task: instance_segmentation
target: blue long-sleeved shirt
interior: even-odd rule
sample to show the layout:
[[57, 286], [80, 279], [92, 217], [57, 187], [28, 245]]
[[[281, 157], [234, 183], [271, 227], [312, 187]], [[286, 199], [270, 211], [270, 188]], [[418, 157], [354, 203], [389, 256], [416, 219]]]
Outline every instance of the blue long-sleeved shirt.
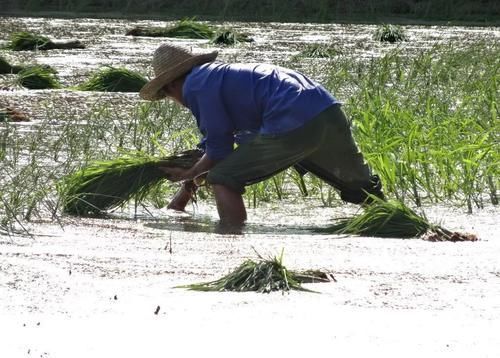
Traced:
[[183, 88], [183, 101], [196, 118], [198, 127], [202, 134], [206, 152], [210, 159], [217, 161], [222, 159], [232, 152], [235, 141], [250, 133], [258, 133], [266, 135], [281, 134], [300, 127], [325, 109], [338, 101], [319, 84], [296, 71], [268, 64], [228, 64], [214, 62], [195, 67], [187, 76]]

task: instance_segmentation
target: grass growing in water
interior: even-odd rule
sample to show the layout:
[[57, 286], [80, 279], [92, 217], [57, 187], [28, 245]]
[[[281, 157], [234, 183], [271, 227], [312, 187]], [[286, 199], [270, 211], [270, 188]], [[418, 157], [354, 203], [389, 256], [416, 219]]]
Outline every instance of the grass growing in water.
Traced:
[[201, 156], [201, 151], [193, 150], [164, 158], [157, 158], [139, 153], [132, 153], [113, 160], [103, 161], [97, 161], [63, 179], [59, 186], [59, 189], [63, 204], [63, 211], [68, 214], [85, 216], [90, 215], [101, 215], [106, 211], [120, 207], [133, 198], [140, 202], [154, 186], [166, 179], [164, 172], [159, 169], [160, 166], [190, 168]]
[[320, 271], [311, 270], [304, 272], [296, 272], [288, 270], [283, 264], [283, 250], [280, 256], [266, 259], [258, 254], [259, 261], [255, 261], [248, 259], [233, 271], [227, 275], [217, 280], [208, 282], [179, 286], [181, 288], [186, 288], [197, 291], [234, 291], [238, 292], [253, 291], [267, 293], [274, 291], [286, 291], [295, 290], [313, 292], [313, 291], [303, 288], [301, 284], [307, 282], [329, 282], [334, 280], [330, 274], [326, 274]]
[[20, 85], [29, 89], [54, 89], [61, 88], [61, 85], [58, 80], [56, 76], [55, 70], [47, 66], [40, 65], [36, 65], [25, 68], [18, 73], [17, 81]]
[[384, 201], [373, 196], [374, 203], [366, 206], [361, 214], [341, 221], [337, 224], [325, 229], [319, 231], [335, 234], [350, 234], [370, 236], [390, 238], [412, 238], [419, 237], [431, 241], [476, 241], [478, 238], [471, 234], [464, 234], [450, 231], [438, 225], [430, 223], [425, 216], [420, 216], [401, 202], [391, 201]]
[[137, 92], [148, 82], [141, 74], [124, 68], [107, 67], [96, 72], [84, 83], [78, 86], [77, 89], [84, 91], [118, 92]]
[[400, 25], [384, 24], [377, 28], [374, 35], [374, 39], [381, 42], [388, 42], [393, 43], [403, 41], [407, 41], [408, 39], [403, 28]]
[[44, 36], [39, 35], [28, 32], [23, 31], [21, 32], [16, 32], [11, 35], [10, 40], [6, 47], [7, 48], [14, 51], [46, 50], [57, 49], [80, 49], [85, 47], [81, 42], [77, 40], [65, 41], [57, 41], [55, 42]]

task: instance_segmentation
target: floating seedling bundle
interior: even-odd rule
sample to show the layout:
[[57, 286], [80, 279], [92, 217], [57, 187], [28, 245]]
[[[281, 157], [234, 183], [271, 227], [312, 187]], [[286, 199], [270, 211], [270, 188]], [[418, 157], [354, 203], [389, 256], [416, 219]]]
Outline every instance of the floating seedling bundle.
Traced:
[[297, 55], [298, 57], [319, 58], [328, 58], [336, 56], [342, 53], [337, 49], [331, 45], [323, 44], [309, 44]]
[[55, 70], [48, 66], [38, 65], [30, 66], [23, 69], [18, 74], [17, 82], [22, 86], [26, 88], [33, 89], [52, 89], [61, 88], [61, 85], [57, 79]]
[[401, 41], [406, 41], [408, 39], [402, 27], [398, 25], [385, 24], [378, 27], [374, 35], [374, 39], [381, 42], [388, 42], [393, 43]]
[[124, 68], [107, 67], [96, 72], [84, 83], [76, 87], [80, 90], [85, 91], [118, 92], [139, 92], [142, 87], [148, 82], [141, 74]]
[[21, 32], [16, 32], [11, 35], [10, 40], [6, 47], [7, 48], [14, 51], [47, 50], [56, 49], [81, 49], [86, 47], [78, 40], [62, 41], [53, 41], [46, 37], [23, 31]]
[[225, 276], [217, 280], [203, 283], [192, 284], [178, 287], [199, 291], [235, 291], [239, 292], [252, 291], [267, 293], [274, 291], [291, 291], [289, 290], [311, 291], [302, 287], [301, 283], [324, 282], [336, 281], [331, 274], [317, 270], [310, 270], [302, 272], [296, 272], [288, 270], [283, 264], [283, 251], [280, 256], [267, 259], [258, 254], [259, 261], [249, 259], [244, 262], [233, 271]]
[[211, 26], [195, 21], [192, 19], [184, 19], [170, 27], [163, 28], [157, 27], [150, 28], [136, 27], [128, 31], [125, 35], [154, 37], [173, 37], [178, 38], [201, 39], [211, 39], [215, 32]]
[[477, 237], [472, 234], [467, 234], [449, 231], [439, 225], [431, 224], [424, 215], [420, 216], [401, 202], [391, 201], [385, 201], [373, 196], [372, 195], [373, 203], [364, 207], [363, 211], [360, 215], [345, 219], [334, 225], [325, 229], [321, 229], [318, 231], [336, 234], [350, 234], [391, 238], [420, 238], [430, 241], [476, 241]]
[[135, 199], [139, 202], [144, 199], [151, 189], [167, 178], [164, 173], [158, 167], [169, 167], [190, 168], [201, 158], [202, 152], [198, 150], [191, 150], [163, 158], [157, 158], [139, 153], [128, 154], [113, 160], [103, 161], [97, 161], [65, 178], [60, 182], [59, 187], [64, 212], [69, 214], [85, 216], [89, 215], [94, 216], [103, 214], [106, 210], [111, 210], [122, 206], [131, 199]]
[[228, 29], [223, 29], [216, 32], [211, 41], [214, 44], [230, 46], [235, 45], [241, 42], [251, 42], [255, 41], [246, 34], [238, 33]]

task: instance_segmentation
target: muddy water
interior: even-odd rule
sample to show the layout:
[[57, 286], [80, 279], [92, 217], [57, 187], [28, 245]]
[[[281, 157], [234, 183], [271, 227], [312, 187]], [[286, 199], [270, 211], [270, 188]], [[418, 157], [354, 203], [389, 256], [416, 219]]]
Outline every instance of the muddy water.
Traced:
[[[187, 351], [208, 356], [255, 356], [257, 350], [273, 354], [300, 354], [304, 356], [329, 357], [334, 353], [347, 358], [366, 355], [390, 357], [461, 356], [493, 357], [500, 349], [497, 333], [500, 328], [500, 270], [499, 211], [489, 207], [472, 215], [464, 215], [465, 209], [434, 206], [425, 208], [428, 218], [455, 230], [475, 232], [481, 240], [475, 243], [431, 243], [418, 240], [394, 240], [314, 234], [309, 228], [356, 212], [356, 207], [347, 205], [335, 208], [323, 208], [316, 199], [271, 203], [249, 211], [249, 222], [243, 236], [221, 236], [212, 232], [217, 215], [212, 202], [201, 203], [185, 214], [153, 209], [134, 218], [132, 210], [116, 213], [116, 218], [107, 220], [62, 218], [59, 223], [46, 219], [27, 224], [32, 237], [0, 237], [0, 350], [0, 356], [87, 357], [91, 356], [156, 357]], [[103, 65], [121, 65], [151, 75], [149, 64], [151, 54], [163, 39], [131, 38], [123, 34], [135, 25], [160, 26], [165, 22], [81, 19], [65, 20], [2, 18], [0, 24], [3, 41], [9, 32], [23, 29], [34, 30], [54, 38], [78, 38], [88, 45], [86, 50], [14, 53], [0, 50], [0, 54], [13, 63], [40, 63], [53, 65], [67, 87], [84, 81], [88, 73]], [[307, 42], [333, 43], [361, 58], [379, 55], [395, 45], [381, 45], [371, 39], [374, 26], [352, 25], [268, 24], [234, 23], [232, 27], [249, 33], [257, 42], [234, 48], [218, 48], [221, 59], [229, 61], [267, 61], [286, 64]], [[285, 252], [285, 265], [294, 269], [327, 269], [333, 273], [338, 282], [307, 286], [322, 294], [207, 294], [190, 292], [173, 286], [218, 278], [257, 252], [263, 255], [278, 255], [283, 248]], [[24, 130], [48, 120], [57, 125], [68, 114], [86, 121], [90, 108], [98, 103], [111, 102], [124, 109], [124, 115], [140, 101], [135, 94], [103, 94], [68, 91], [29, 91], [16, 89], [0, 92], [0, 106], [13, 105], [30, 113], [35, 120], [32, 124], [21, 124]], [[398, 46], [410, 52], [436, 43], [486, 40], [499, 41], [500, 31], [494, 28], [412, 27], [407, 28], [411, 41]], [[205, 41], [171, 40], [205, 50], [210, 47]]]

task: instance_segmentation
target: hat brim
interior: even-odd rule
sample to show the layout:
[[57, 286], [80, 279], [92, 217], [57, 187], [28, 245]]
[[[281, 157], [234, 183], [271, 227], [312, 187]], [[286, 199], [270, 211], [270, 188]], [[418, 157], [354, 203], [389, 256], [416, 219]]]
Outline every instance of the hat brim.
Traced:
[[186, 73], [195, 66], [214, 61], [218, 54], [217, 50], [209, 53], [196, 55], [193, 56], [187, 60], [178, 64], [174, 67], [160, 74], [143, 86], [140, 91], [139, 94], [142, 99], [153, 101], [161, 99], [165, 97], [161, 90], [166, 85], [172, 81]]

